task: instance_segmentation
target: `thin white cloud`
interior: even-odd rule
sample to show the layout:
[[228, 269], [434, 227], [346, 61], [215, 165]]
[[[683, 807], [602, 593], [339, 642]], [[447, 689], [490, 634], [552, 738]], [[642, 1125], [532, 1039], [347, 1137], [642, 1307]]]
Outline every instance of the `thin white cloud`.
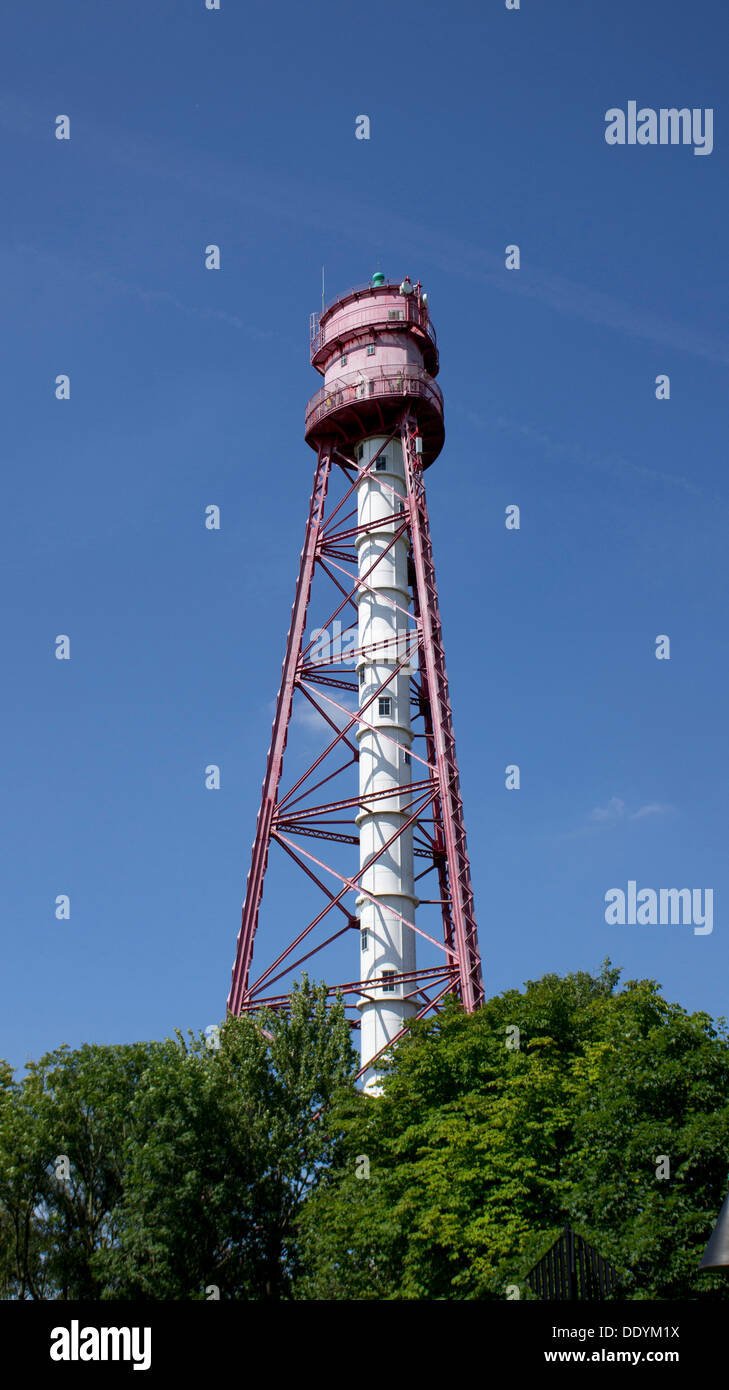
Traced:
[[595, 807], [590, 814], [589, 819], [594, 822], [601, 822], [614, 821], [619, 819], [624, 815], [625, 809], [625, 804], [623, 800], [613, 796], [604, 807]]
[[[657, 312], [621, 301], [617, 296], [596, 290], [545, 269], [521, 270], [518, 275], [504, 271], [503, 253], [453, 237], [376, 205], [364, 203], [359, 192], [350, 196], [321, 182], [313, 186], [310, 173], [299, 177], [227, 160], [211, 151], [196, 166], [193, 152], [148, 136], [132, 135], [123, 128], [85, 121], [83, 134], [87, 147], [106, 163], [111, 160], [159, 180], [173, 180], [192, 192], [229, 201], [263, 216], [316, 228], [329, 245], [332, 235], [329, 209], [335, 201], [352, 240], [370, 248], [373, 221], [384, 236], [407, 247], [409, 256], [419, 256], [424, 263], [504, 293], [532, 298], [560, 313], [718, 363], [729, 364], [729, 339], [688, 322], [672, 320], [661, 309]], [[33, 140], [47, 140], [48, 116], [13, 92], [0, 97], [0, 127]]]
[[[328, 733], [333, 736], [333, 731], [320, 712], [306, 699], [299, 699], [295, 702], [292, 714], [292, 723], [301, 728], [319, 735]], [[344, 729], [349, 721], [349, 716], [332, 704], [327, 704], [326, 700], [322, 698], [322, 705], [330, 719], [339, 729]]]
[[[568, 443], [555, 440], [546, 430], [536, 428], [527, 423], [520, 423], [499, 415], [495, 422], [497, 429], [519, 436], [542, 450], [546, 457], [555, 459], [583, 470], [587, 468], [614, 476], [638, 476], [647, 482], [670, 486], [697, 498], [706, 497], [706, 491], [685, 475], [670, 473], [633, 462], [615, 453], [607, 455], [600, 454], [578, 442]], [[487, 428], [488, 422], [479, 416], [471, 420], [481, 429]], [[713, 500], [725, 506], [726, 498], [713, 493]]]
[[614, 796], [603, 806], [595, 807], [589, 814], [589, 821], [594, 824], [614, 823], [627, 818], [632, 821], [643, 819], [653, 816], [661, 816], [675, 813], [675, 808], [672, 804], [655, 802], [646, 803], [631, 812], [626, 807], [625, 801], [621, 798]]
[[643, 806], [631, 814], [630, 819], [633, 820], [641, 819], [650, 816], [671, 814], [675, 812], [675, 807], [668, 803], [659, 803], [653, 802]]
[[627, 822], [645, 819], [649, 817], [676, 814], [676, 807], [669, 803], [650, 802], [643, 805], [631, 812], [627, 807], [623, 798], [612, 796], [605, 805], [593, 807], [585, 822], [575, 828], [558, 833], [555, 838], [559, 842], [571, 840], [600, 833], [603, 828]]

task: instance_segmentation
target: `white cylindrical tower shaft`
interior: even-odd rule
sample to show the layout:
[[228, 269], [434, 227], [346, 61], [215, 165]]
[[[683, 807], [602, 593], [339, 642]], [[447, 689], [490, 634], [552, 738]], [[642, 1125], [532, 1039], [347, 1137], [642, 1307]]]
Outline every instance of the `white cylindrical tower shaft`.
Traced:
[[[378, 455], [369, 475], [358, 487], [358, 526], [377, 524], [376, 529], [357, 535], [358, 573], [365, 581], [358, 591], [359, 705], [366, 705], [376, 687], [383, 687], [362, 715], [370, 726], [359, 724], [359, 788], [364, 804], [358, 815], [361, 867], [392, 838], [408, 818], [408, 794], [397, 790], [411, 781], [410, 665], [395, 674], [395, 668], [406, 654], [409, 635], [408, 541], [406, 533], [393, 543], [393, 535], [402, 522], [407, 492], [401, 440], [373, 435], [357, 447], [360, 466], [366, 466]], [[415, 905], [412, 827], [399, 834], [384, 854], [364, 872], [357, 904], [359, 912], [361, 980], [373, 979], [372, 988], [360, 999], [362, 1063], [378, 1053], [418, 1009], [409, 998], [414, 986], [388, 977], [415, 970], [415, 932], [400, 919], [414, 922]], [[363, 1075], [364, 1090], [377, 1094], [380, 1079], [377, 1063]]]

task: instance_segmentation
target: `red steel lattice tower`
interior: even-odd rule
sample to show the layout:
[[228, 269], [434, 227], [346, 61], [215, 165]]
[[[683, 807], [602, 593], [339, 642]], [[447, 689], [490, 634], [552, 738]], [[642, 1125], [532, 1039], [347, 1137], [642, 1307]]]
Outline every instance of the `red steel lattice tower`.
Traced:
[[[360, 1030], [363, 1085], [372, 1092], [379, 1089], [378, 1059], [404, 1032], [408, 1019], [429, 1014], [448, 993], [456, 993], [469, 1013], [484, 1001], [483, 984], [424, 479], [444, 443], [443, 400], [437, 383], [438, 351], [426, 297], [418, 282], [388, 283], [379, 271], [370, 283], [338, 298], [311, 321], [311, 360], [325, 382], [307, 406], [305, 434], [317, 460], [227, 1009], [234, 1015], [263, 1006], [284, 1007], [295, 973], [321, 953], [341, 955], [342, 938], [357, 948], [358, 968], [337, 985]], [[321, 900], [311, 917], [308, 905], [272, 961], [256, 975], [253, 961], [271, 847], [285, 851]], [[316, 754], [286, 782], [284, 760], [296, 695], [306, 700], [322, 734]], [[312, 607], [320, 621], [306, 632]], [[429, 931], [422, 922], [435, 914], [437, 924]], [[417, 965], [415, 944], [429, 959]]]

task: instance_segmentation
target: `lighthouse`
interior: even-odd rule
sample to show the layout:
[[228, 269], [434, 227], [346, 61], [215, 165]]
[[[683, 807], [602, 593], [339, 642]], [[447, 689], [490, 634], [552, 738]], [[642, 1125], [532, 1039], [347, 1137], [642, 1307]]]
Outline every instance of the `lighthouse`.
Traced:
[[[368, 283], [346, 292], [310, 320], [311, 362], [324, 381], [306, 408], [305, 435], [317, 462], [247, 885], [228, 1008], [232, 1013], [286, 1005], [286, 993], [270, 993], [342, 939], [356, 938], [351, 977], [329, 988], [343, 997], [359, 1037], [362, 1086], [376, 1096], [382, 1087], [382, 1062], [413, 1018], [424, 1017], [454, 992], [469, 1013], [483, 1003], [483, 983], [424, 478], [443, 448], [445, 434], [437, 342], [426, 292], [408, 277], [390, 282], [378, 271]], [[259, 976], [251, 973], [271, 847], [278, 843], [324, 893], [321, 910], [300, 925]], [[322, 743], [304, 774], [285, 787], [284, 754], [297, 690], [322, 716]], [[316, 634], [341, 633], [342, 621], [349, 622], [347, 650], [334, 643], [315, 650], [312, 641], [312, 586], [324, 574], [334, 587], [331, 612], [317, 615]], [[357, 851], [356, 858], [331, 859], [335, 845]]]

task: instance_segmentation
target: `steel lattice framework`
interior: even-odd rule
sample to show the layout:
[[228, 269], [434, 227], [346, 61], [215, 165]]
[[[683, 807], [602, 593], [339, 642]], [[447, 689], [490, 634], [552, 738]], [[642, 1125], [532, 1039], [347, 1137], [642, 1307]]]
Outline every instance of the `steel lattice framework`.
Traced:
[[[470, 870], [423, 471], [423, 417], [414, 387], [399, 385], [378, 401], [378, 432], [401, 441], [406, 479], [406, 499], [398, 498], [396, 525], [375, 563], [380, 565], [398, 540], [406, 537], [411, 605], [399, 607], [404, 641], [387, 680], [408, 669], [413, 733], [411, 780], [400, 787], [403, 822], [367, 861], [351, 872], [331, 861], [335, 845], [358, 846], [357, 815], [388, 792], [356, 792], [357, 729], [372, 728], [367, 712], [389, 682], [378, 683], [359, 705], [355, 663], [365, 649], [351, 647], [345, 660], [337, 649], [315, 657], [307, 635], [313, 584], [328, 592], [331, 611], [317, 614], [316, 631], [330, 630], [342, 616], [350, 622], [361, 586], [366, 586], [374, 568], [358, 574], [356, 544], [363, 532], [372, 533], [381, 523], [358, 523], [357, 489], [375, 467], [377, 454], [366, 463], [359, 462], [351, 441], [369, 428], [364, 422], [348, 429], [349, 441], [338, 440], [331, 419], [317, 426], [317, 461], [244, 902], [228, 1008], [235, 1015], [265, 1006], [285, 1007], [295, 974], [344, 935], [360, 929], [353, 898], [376, 900], [361, 883], [366, 872], [406, 830], [412, 829], [414, 854], [423, 867], [416, 880], [428, 879], [438, 889], [419, 900], [441, 910], [438, 936], [396, 912], [399, 919], [429, 943], [436, 964], [396, 976], [420, 1018], [437, 1008], [446, 994], [456, 993], [469, 1013], [482, 1004], [484, 996]], [[290, 941], [259, 975], [252, 968], [266, 873], [273, 844], [285, 852], [321, 894], [320, 910], [296, 927]], [[289, 786], [284, 779], [285, 753], [296, 692], [319, 713], [325, 733], [319, 752]], [[340, 991], [349, 1010], [383, 980], [372, 976], [330, 984], [331, 996]], [[328, 800], [334, 786], [355, 793]], [[365, 1060], [360, 1075], [380, 1055]]]

